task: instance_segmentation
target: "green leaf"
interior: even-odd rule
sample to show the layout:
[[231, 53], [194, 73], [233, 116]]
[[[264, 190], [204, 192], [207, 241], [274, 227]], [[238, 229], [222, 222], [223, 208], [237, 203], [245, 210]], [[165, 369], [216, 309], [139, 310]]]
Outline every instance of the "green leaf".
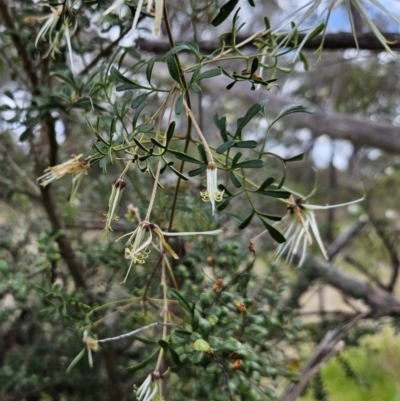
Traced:
[[148, 92], [150, 93], [145, 93], [141, 95], [136, 97], [132, 102], [131, 104], [131, 108], [135, 109], [135, 108], [139, 107], [142, 103], [146, 101], [147, 97], [152, 93]]
[[124, 84], [120, 86], [116, 87], [116, 91], [118, 92], [130, 90], [142, 89], [143, 87], [140, 85], [133, 82], [132, 83], [126, 84]]
[[219, 129], [221, 137], [224, 142], [226, 142], [228, 141], [228, 137], [226, 133], [226, 118], [225, 116], [220, 118], [219, 117], [217, 112], [214, 116], [214, 122], [218, 129]]
[[199, 144], [197, 147], [198, 152], [201, 158], [204, 162], [204, 163], [208, 164], [208, 161], [204, 146], [203, 144]]
[[171, 140], [173, 136], [176, 124], [176, 122], [174, 121], [172, 121], [169, 126], [167, 130], [166, 136], [166, 140], [167, 146]]
[[176, 60], [174, 56], [175, 55], [167, 55], [166, 58], [167, 65], [169, 72], [170, 76], [182, 87], [182, 84], [180, 76], [179, 68]]
[[229, 174], [230, 180], [231, 178], [232, 183], [236, 188], [240, 188], [242, 185], [232, 170], [231, 172], [230, 170]]
[[288, 199], [291, 195], [291, 193], [287, 191], [273, 190], [268, 190], [264, 191], [257, 190], [255, 193], [271, 197], [276, 198]]
[[207, 166], [208, 165], [204, 165], [196, 169], [189, 171], [188, 174], [190, 177], [193, 177], [200, 174], [206, 170]]
[[179, 337], [184, 338], [190, 337], [192, 333], [192, 332], [186, 330], [176, 329], [175, 331], [174, 329], [174, 334]]
[[168, 342], [162, 339], [159, 339], [157, 342], [159, 346], [165, 350], [168, 350], [169, 346]]
[[197, 83], [194, 83], [190, 85], [191, 89], [195, 92], [198, 93], [202, 93], [202, 89], [201, 88]]
[[156, 344], [157, 344], [157, 341], [150, 339], [142, 337], [135, 335], [131, 337], [134, 338], [134, 339], [139, 341], [145, 344], [151, 345]]
[[203, 79], [211, 78], [217, 76], [221, 75], [222, 72], [220, 68], [214, 68], [204, 72], [197, 77], [195, 81], [197, 82]]
[[233, 195], [223, 184], [218, 184], [218, 188], [220, 191], [224, 191], [224, 193], [230, 196], [234, 196]]
[[288, 159], [284, 159], [284, 162], [288, 162], [299, 161], [303, 160], [304, 156], [304, 153], [301, 153], [293, 157]]
[[[60, 73], [55, 72], [51, 72], [50, 75], [50, 76], [54, 76], [58, 78], [66, 83], [70, 86], [76, 91], [79, 89], [71, 73], [66, 72], [66, 75], [64, 75]], [[67, 76], [68, 75], [70, 76]]]
[[249, 160], [239, 163], [236, 166], [235, 164], [235, 168], [261, 168], [264, 166], [264, 162], [262, 160], [258, 159], [252, 159], [254, 160]]
[[152, 57], [148, 62], [146, 69], [146, 76], [147, 80], [151, 85], [151, 78], [153, 69], [155, 62], [157, 59], [157, 57]]
[[272, 238], [277, 242], [280, 243], [284, 243], [286, 240], [284, 236], [275, 228], [271, 225], [267, 223], [264, 219], [260, 217], [261, 220], [263, 224], [269, 233]]
[[149, 357], [138, 364], [127, 368], [125, 369], [129, 372], [134, 372], [141, 369], [149, 364], [155, 357], [158, 354], [159, 350], [158, 348], [154, 353], [149, 356], [151, 357]]
[[127, 78], [123, 75], [114, 67], [112, 67], [111, 70], [110, 74], [118, 81], [122, 82], [125, 84], [134, 84], [134, 82]]
[[271, 123], [270, 127], [280, 119], [285, 116], [294, 113], [300, 113], [302, 112], [311, 114], [313, 113], [313, 109], [300, 105], [286, 105], [288, 106], [284, 106], [280, 112]]
[[258, 189], [259, 191], [263, 191], [263, 190], [271, 185], [275, 180], [273, 177], [268, 177], [261, 185]]
[[320, 34], [324, 29], [326, 24], [322, 23], [316, 27], [313, 31], [308, 34], [307, 35], [307, 41], [310, 41]]
[[212, 349], [209, 343], [202, 339], [199, 339], [194, 342], [194, 347], [195, 351], [210, 353]]
[[247, 227], [250, 223], [254, 215], [254, 210], [253, 210], [250, 215], [246, 218], [239, 224], [238, 228], [242, 230]]
[[242, 154], [243, 153], [239, 152], [233, 157], [232, 162], [232, 168], [234, 169], [236, 165], [240, 158], [241, 158]]
[[229, 204], [232, 198], [233, 197], [229, 197], [225, 199], [224, 200], [224, 201], [217, 206], [217, 210], [220, 211], [224, 210]]
[[175, 114], [178, 115], [181, 113], [183, 106], [184, 96], [183, 92], [178, 98], [175, 105]]
[[176, 169], [170, 165], [168, 165], [171, 170], [179, 177], [185, 181], [186, 181], [190, 180], [184, 175]]
[[307, 71], [308, 71], [309, 67], [309, 64], [307, 59], [303, 52], [300, 52], [299, 56], [301, 61], [303, 64], [304, 70]]
[[229, 140], [220, 145], [216, 150], [216, 151], [218, 154], [222, 154], [227, 150], [234, 146], [236, 143], [236, 141], [234, 140]]
[[219, 12], [214, 18], [211, 22], [211, 24], [215, 27], [221, 24], [229, 15], [233, 10], [237, 4], [239, 0], [230, 0], [222, 6], [219, 11]]
[[250, 72], [251, 72], [251, 77], [257, 70], [259, 65], [259, 61], [257, 57], [253, 59]]
[[154, 138], [150, 138], [150, 141], [155, 145], [162, 149], [166, 149], [165, 145], [162, 144]]
[[135, 127], [136, 127], [137, 121], [142, 111], [145, 107], [147, 103], [145, 101], [138, 106], [134, 116], [132, 120], [132, 126]]
[[272, 215], [260, 212], [257, 212], [258, 215], [274, 221], [281, 221], [282, 219], [282, 217], [280, 216]]
[[204, 163], [185, 154], [185, 153], [170, 149], [168, 151], [176, 157], [177, 159], [185, 161], [196, 164], [202, 164]]
[[141, 149], [147, 153], [149, 153], [149, 150], [142, 145], [136, 138], [132, 138], [136, 145]]
[[189, 51], [195, 55], [197, 59], [201, 59], [202, 57], [198, 46], [195, 42], [187, 41], [180, 44], [178, 44], [172, 48], [168, 51], [165, 57], [169, 57], [174, 55], [179, 52], [185, 50]]
[[258, 144], [257, 141], [251, 140], [246, 140], [242, 141], [236, 141], [236, 143], [234, 147], [239, 148], [253, 148], [257, 147]]
[[182, 307], [187, 310], [191, 315], [192, 313], [192, 308], [188, 302], [185, 299], [177, 290], [173, 288], [169, 288], [168, 290], [171, 295], [178, 300]]
[[172, 359], [173, 363], [178, 366], [182, 364], [182, 363], [179, 356], [175, 350], [170, 346], [168, 349]]
[[142, 124], [136, 127], [136, 130], [142, 133], [147, 133], [153, 130], [154, 128], [155, 127], [151, 124], [145, 123], [146, 124]]
[[241, 135], [242, 130], [251, 120], [261, 109], [262, 107], [260, 103], [256, 103], [258, 104], [253, 105], [247, 112], [244, 117], [239, 118], [237, 122], [237, 129], [235, 135], [235, 137], [240, 137]]

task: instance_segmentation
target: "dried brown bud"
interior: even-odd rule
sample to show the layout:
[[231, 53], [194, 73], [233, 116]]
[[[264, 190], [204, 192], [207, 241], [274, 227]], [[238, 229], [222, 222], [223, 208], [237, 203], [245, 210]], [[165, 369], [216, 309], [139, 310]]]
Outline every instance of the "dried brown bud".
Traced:
[[235, 352], [230, 353], [227, 358], [230, 359], [238, 359], [239, 355], [240, 356], [239, 352], [235, 351]]
[[255, 247], [253, 242], [251, 241], [249, 241], [248, 248], [249, 251], [251, 252], [255, 252]]
[[234, 301], [233, 302], [233, 303], [238, 311], [243, 312], [243, 313], [247, 312], [247, 308], [246, 307], [242, 302], [236, 300]]
[[238, 359], [232, 364], [231, 369], [234, 371], [238, 370], [242, 365], [243, 364], [243, 360], [239, 359]]
[[212, 267], [215, 266], [215, 260], [212, 256], [208, 256], [206, 260], [208, 265]]
[[223, 280], [222, 278], [218, 278], [214, 284], [213, 289], [214, 293], [215, 291], [216, 293], [221, 291], [221, 288], [223, 284]]
[[112, 183], [117, 188], [123, 189], [124, 187], [125, 189], [126, 183], [123, 179], [117, 178], [118, 179], [114, 179]]

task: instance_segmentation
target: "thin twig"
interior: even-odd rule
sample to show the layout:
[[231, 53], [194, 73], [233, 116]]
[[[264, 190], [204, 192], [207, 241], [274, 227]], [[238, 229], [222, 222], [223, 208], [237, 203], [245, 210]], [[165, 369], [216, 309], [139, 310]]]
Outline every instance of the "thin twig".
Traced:
[[116, 341], [121, 339], [133, 336], [140, 332], [156, 326], [165, 326], [176, 327], [180, 327], [179, 325], [171, 323], [159, 322], [155, 322], [148, 325], [142, 327], [131, 332], [114, 337], [107, 338], [105, 339], [88, 341], [88, 343], [103, 343], [112, 341]]

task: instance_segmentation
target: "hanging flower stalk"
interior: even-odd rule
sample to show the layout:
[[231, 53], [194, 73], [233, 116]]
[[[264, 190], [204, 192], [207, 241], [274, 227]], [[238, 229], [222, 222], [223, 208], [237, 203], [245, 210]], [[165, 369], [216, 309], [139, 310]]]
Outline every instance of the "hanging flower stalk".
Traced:
[[117, 211], [118, 206], [122, 197], [124, 190], [126, 186], [126, 182], [123, 179], [119, 178], [113, 180], [112, 185], [112, 191], [109, 199], [108, 206], [108, 211], [106, 215], [106, 222], [104, 230], [107, 234], [108, 231], [113, 231], [110, 223], [114, 220], [118, 220]]
[[212, 216], [215, 212], [215, 203], [223, 200], [224, 191], [220, 191], [218, 188], [217, 171], [217, 166], [214, 161], [212, 153], [204, 136], [194, 117], [194, 116], [187, 104], [184, 100], [184, 105], [186, 109], [187, 113], [193, 124], [204, 146], [205, 150], [207, 154], [208, 163], [207, 170], [207, 191], [199, 193], [204, 202], [211, 202], [212, 208]]

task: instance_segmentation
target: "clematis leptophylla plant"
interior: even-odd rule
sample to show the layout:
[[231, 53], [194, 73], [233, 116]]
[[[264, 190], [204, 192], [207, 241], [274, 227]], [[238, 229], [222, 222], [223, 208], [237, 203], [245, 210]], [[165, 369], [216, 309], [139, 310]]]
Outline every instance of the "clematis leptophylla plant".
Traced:
[[126, 234], [119, 238], [118, 240], [129, 235], [130, 236], [126, 244], [125, 253], [125, 258], [131, 260], [127, 273], [122, 283], [125, 283], [133, 264], [144, 264], [150, 253], [149, 247], [152, 243], [153, 239], [153, 232], [157, 236], [163, 248], [167, 250], [175, 259], [179, 258], [167, 242], [164, 236], [177, 236], [200, 235], [218, 235], [224, 231], [220, 229], [212, 231], [198, 232], [185, 232], [177, 233], [163, 232], [158, 225], [143, 220], [134, 231]]
[[[292, 195], [289, 199], [283, 200], [287, 205], [287, 215], [278, 223], [274, 226], [282, 229], [282, 233], [286, 239], [286, 242], [279, 244], [274, 254], [276, 260], [286, 254], [286, 261], [291, 263], [295, 254], [299, 254], [300, 260], [297, 267], [301, 267], [306, 259], [308, 247], [313, 245], [313, 235], [325, 259], [328, 259], [328, 255], [320, 234], [317, 221], [313, 210], [323, 210], [345, 206], [360, 202], [365, 198], [361, 198], [350, 202], [334, 205], [329, 205], [323, 206], [307, 204], [305, 198], [299, 198], [295, 199]], [[267, 231], [267, 229], [251, 240], [251, 242]]]
[[[155, 19], [154, 24], [154, 31], [155, 35], [159, 36], [162, 21], [164, 2], [164, 0], [152, 0], [146, 1], [142, 0], [138, 0], [135, 13], [133, 20], [132, 26], [130, 32], [133, 32], [136, 28], [143, 7], [147, 2], [146, 12], [149, 14], [154, 15]], [[125, 0], [114, 0], [110, 7], [103, 12], [102, 16], [112, 13], [118, 14], [120, 19], [124, 13], [125, 7], [126, 9]]]
[[218, 185], [217, 180], [217, 165], [213, 162], [209, 162], [207, 168], [207, 192], [200, 192], [201, 197], [204, 202], [210, 201], [212, 206], [212, 216], [215, 212], [215, 202], [222, 202], [223, 198], [224, 191], [219, 191], [217, 185]]
[[37, 178], [37, 182], [40, 186], [45, 187], [52, 182], [70, 174], [86, 174], [88, 169], [90, 168], [90, 163], [89, 159], [82, 158], [84, 154], [81, 154], [77, 156], [72, 155], [71, 159], [61, 164], [55, 166], [49, 167], [45, 170], [45, 174]]

